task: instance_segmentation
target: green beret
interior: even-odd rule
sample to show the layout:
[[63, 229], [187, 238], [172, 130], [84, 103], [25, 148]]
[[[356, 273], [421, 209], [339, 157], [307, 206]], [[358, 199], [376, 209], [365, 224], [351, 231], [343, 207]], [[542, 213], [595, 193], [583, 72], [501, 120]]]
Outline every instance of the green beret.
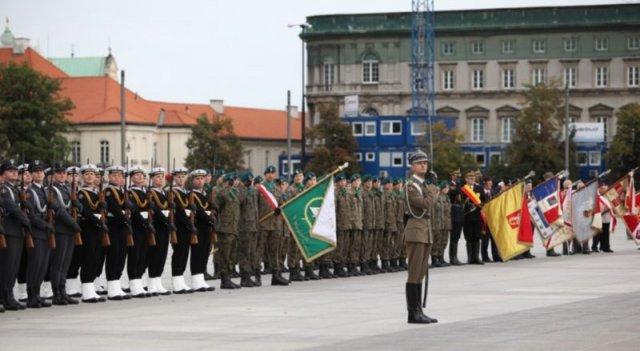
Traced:
[[267, 167], [266, 168], [264, 172], [264, 174], [276, 173], [276, 167], [272, 165], [271, 165]]
[[364, 174], [366, 175], [362, 176], [362, 181], [365, 182], [370, 181], [372, 180], [372, 176], [368, 174]]
[[343, 173], [339, 173], [335, 176], [335, 180], [338, 181], [345, 180], [346, 178], [345, 174]]

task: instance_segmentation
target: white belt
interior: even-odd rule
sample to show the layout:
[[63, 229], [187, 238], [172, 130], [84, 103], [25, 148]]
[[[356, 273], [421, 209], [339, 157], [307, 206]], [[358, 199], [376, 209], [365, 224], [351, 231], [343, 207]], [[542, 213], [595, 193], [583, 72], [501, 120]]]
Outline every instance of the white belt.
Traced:
[[95, 213], [93, 214], [96, 218], [101, 219], [102, 217], [103, 216], [99, 213]]
[[191, 214], [191, 210], [187, 209], [185, 209], [185, 212], [187, 216], [190, 216]]
[[148, 219], [148, 212], [144, 211], [146, 212], [140, 212], [140, 215], [143, 217], [141, 218]]
[[205, 212], [209, 217], [211, 215], [211, 211], [205, 211]]
[[169, 217], [169, 212], [171, 211], [167, 210], [162, 210], [161, 212], [165, 217]]

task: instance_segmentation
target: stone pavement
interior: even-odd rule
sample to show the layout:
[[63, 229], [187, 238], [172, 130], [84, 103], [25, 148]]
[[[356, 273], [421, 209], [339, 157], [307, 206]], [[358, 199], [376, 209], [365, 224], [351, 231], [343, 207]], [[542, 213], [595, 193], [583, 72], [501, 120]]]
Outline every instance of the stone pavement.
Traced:
[[534, 250], [537, 259], [473, 266], [452, 267], [432, 270], [428, 314], [441, 322], [434, 325], [406, 325], [404, 293], [405, 272], [399, 273], [298, 283], [285, 287], [267, 287], [220, 291], [91, 305], [81, 305], [0, 314], [0, 350], [183, 350], [208, 349], [241, 350], [341, 349], [509, 350], [540, 350], [552, 348], [563, 350], [638, 350], [640, 342], [640, 254], [633, 243], [616, 234], [613, 240], [614, 254], [603, 253], [547, 258], [541, 249]]

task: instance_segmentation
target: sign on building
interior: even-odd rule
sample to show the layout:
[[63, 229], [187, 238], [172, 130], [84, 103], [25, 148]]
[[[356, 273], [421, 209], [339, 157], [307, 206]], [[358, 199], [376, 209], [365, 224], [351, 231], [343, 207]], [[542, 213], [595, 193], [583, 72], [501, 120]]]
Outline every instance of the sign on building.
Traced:
[[358, 95], [348, 95], [350, 96], [345, 96], [345, 108], [344, 113], [346, 117], [355, 117], [359, 115], [359, 99]]
[[574, 141], [577, 142], [604, 142], [604, 123], [587, 123], [581, 122], [579, 123], [573, 123], [569, 125], [570, 130], [575, 130]]

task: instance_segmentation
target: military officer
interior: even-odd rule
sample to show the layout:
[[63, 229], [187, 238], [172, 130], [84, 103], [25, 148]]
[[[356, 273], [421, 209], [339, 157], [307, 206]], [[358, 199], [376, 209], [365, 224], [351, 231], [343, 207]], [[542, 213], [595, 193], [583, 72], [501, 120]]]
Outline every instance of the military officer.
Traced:
[[[264, 255], [265, 247], [265, 238], [261, 235], [262, 231], [262, 226], [259, 222], [257, 223], [258, 233], [256, 239], [256, 248], [254, 258], [252, 263], [254, 272], [255, 285], [260, 286], [262, 285], [261, 278], [262, 270], [261, 272], [262, 263], [266, 260]], [[258, 175], [254, 179], [253, 183], [254, 189], [260, 184], [261, 184], [263, 180], [262, 176]], [[258, 221], [260, 218], [260, 202], [261, 195], [256, 193], [256, 201], [258, 204]]]
[[216, 237], [213, 231], [214, 220], [213, 207], [204, 188], [206, 180], [205, 179], [208, 173], [203, 169], [196, 169], [190, 173], [192, 180], [192, 189], [190, 193], [190, 202], [195, 213], [194, 219], [197, 232], [197, 244], [191, 245], [191, 254], [190, 267], [192, 279], [192, 288], [198, 292], [213, 291], [214, 289], [205, 282], [204, 274], [205, 272], [211, 245], [215, 243]]
[[219, 251], [216, 256], [218, 259], [218, 266], [220, 270], [221, 282], [220, 289], [237, 289], [242, 287], [231, 281], [231, 271], [233, 270], [231, 257], [238, 235], [238, 226], [240, 218], [240, 205], [242, 201], [242, 194], [238, 189], [239, 181], [237, 177], [234, 173], [229, 173], [224, 176], [225, 182], [223, 188], [219, 193], [217, 198], [220, 208], [220, 226], [218, 232], [218, 243]]
[[333, 251], [334, 274], [340, 277], [347, 277], [347, 273], [345, 270], [345, 265], [348, 261], [348, 257], [350, 242], [350, 231], [352, 227], [351, 221], [350, 200], [348, 192], [346, 176], [342, 173], [335, 175], [335, 194], [336, 216], [337, 242], [337, 249]]
[[156, 245], [149, 247], [148, 256], [148, 273], [149, 279], [147, 292], [153, 295], [168, 295], [172, 293], [162, 286], [161, 278], [164, 268], [168, 252], [169, 240], [170, 232], [176, 230], [175, 225], [169, 220], [170, 208], [171, 206], [168, 199], [168, 193], [164, 189], [166, 181], [165, 176], [165, 169], [161, 167], [155, 167], [150, 170], [149, 175], [152, 186], [151, 190], [151, 197], [152, 201], [151, 206], [153, 210], [153, 225], [156, 235]]
[[396, 271], [399, 267], [396, 259], [393, 260], [393, 267], [391, 264], [392, 255], [394, 250], [393, 243], [393, 238], [397, 237], [397, 201], [394, 194], [393, 185], [391, 179], [387, 178], [382, 180], [383, 188], [384, 221], [385, 225], [382, 242], [378, 250], [382, 261], [382, 267], [381, 271], [383, 273]]
[[433, 235], [431, 231], [430, 215], [434, 200], [434, 191], [426, 185], [429, 166], [427, 155], [420, 150], [410, 155], [409, 161], [411, 165], [411, 177], [407, 182], [405, 191], [406, 195], [407, 208], [410, 213], [410, 217], [404, 230], [406, 251], [408, 258], [408, 276], [406, 284], [406, 296], [408, 315], [408, 323], [436, 323], [437, 320], [424, 315], [421, 304], [422, 288], [422, 281], [426, 278], [425, 290], [428, 288], [428, 261], [433, 240]]
[[189, 201], [189, 193], [184, 187], [189, 170], [183, 167], [177, 167], [172, 170], [172, 175], [173, 187], [169, 190], [173, 192], [173, 202], [175, 205], [174, 214], [177, 242], [172, 244], [173, 251], [171, 261], [173, 289], [173, 293], [177, 294], [192, 293], [192, 289], [186, 285], [184, 278], [184, 272], [186, 268], [189, 257], [190, 244], [198, 240], [191, 237], [197, 236], [197, 230], [194, 225], [193, 221], [192, 212], [195, 216], [192, 206]]
[[[463, 228], [463, 233], [465, 238], [468, 258], [468, 264], [474, 264], [481, 265], [485, 263], [480, 259], [480, 245], [482, 224], [480, 216], [480, 209], [465, 195], [461, 193], [463, 204], [464, 217]], [[481, 200], [484, 199], [484, 194], [481, 187], [476, 183], [477, 173], [476, 171], [468, 171], [465, 175], [465, 184], [469, 186], [479, 196]]]
[[363, 272], [359, 272], [357, 267], [360, 262], [360, 255], [362, 244], [363, 220], [363, 198], [361, 184], [362, 180], [359, 174], [353, 174], [350, 179], [351, 181], [350, 198], [352, 227], [351, 231], [349, 259], [348, 272], [355, 277], [364, 274]]
[[362, 274], [371, 275], [372, 271], [369, 266], [369, 264], [373, 255], [373, 244], [375, 240], [375, 232], [376, 216], [377, 216], [375, 200], [376, 195], [372, 187], [372, 177], [366, 173], [362, 178], [362, 226], [360, 248], [358, 255], [361, 259], [360, 266], [360, 271]]
[[432, 226], [434, 234], [434, 238], [432, 260], [432, 265], [435, 267], [445, 267], [450, 265], [444, 260], [444, 251], [447, 245], [451, 228], [451, 207], [448, 193], [449, 187], [445, 180], [438, 185], [440, 190], [434, 203], [432, 219]]
[[254, 179], [252, 172], [244, 172], [240, 178], [241, 181], [238, 188], [242, 195], [242, 201], [240, 205], [240, 212], [241, 214], [238, 226], [239, 234], [238, 238], [239, 242], [239, 251], [238, 252], [241, 278], [241, 287], [256, 287], [261, 285], [261, 282], [251, 280], [251, 276], [255, 273], [254, 263], [256, 259], [258, 220], [258, 195], [253, 185]]
[[[299, 281], [310, 280], [313, 275], [314, 280], [320, 279], [312, 270], [303, 276], [300, 272], [300, 266], [301, 254], [297, 245], [289, 245], [289, 251], [287, 255], [287, 265], [289, 268], [291, 281]], [[303, 183], [305, 176], [301, 170], [294, 171], [293, 183], [288, 187], [286, 196], [289, 200], [293, 198], [304, 190], [304, 183]], [[289, 230], [285, 225], [285, 231]]]
[[128, 247], [127, 270], [131, 296], [135, 298], [143, 298], [148, 296], [143, 287], [142, 278], [147, 266], [147, 257], [149, 241], [149, 235], [153, 235], [153, 239], [155, 242], [155, 230], [152, 223], [149, 220], [150, 205], [148, 189], [145, 185], [146, 170], [141, 167], [136, 166], [129, 170], [129, 175], [132, 183], [127, 194], [132, 205], [131, 214], [131, 223], [133, 231], [134, 246]]
[[404, 182], [401, 178], [396, 178], [393, 183], [394, 193], [396, 200], [396, 219], [397, 235], [392, 236], [392, 244], [393, 250], [392, 261], [396, 262], [400, 270], [407, 270], [406, 251], [404, 243], [404, 230], [407, 214], [405, 197]]
[[451, 177], [449, 183], [449, 194], [451, 206], [451, 225], [449, 249], [449, 254], [450, 264], [456, 266], [464, 264], [457, 257], [459, 239], [462, 233], [464, 220], [463, 199], [464, 195], [460, 191], [460, 183], [458, 179], [461, 171], [457, 170], [451, 174]]

